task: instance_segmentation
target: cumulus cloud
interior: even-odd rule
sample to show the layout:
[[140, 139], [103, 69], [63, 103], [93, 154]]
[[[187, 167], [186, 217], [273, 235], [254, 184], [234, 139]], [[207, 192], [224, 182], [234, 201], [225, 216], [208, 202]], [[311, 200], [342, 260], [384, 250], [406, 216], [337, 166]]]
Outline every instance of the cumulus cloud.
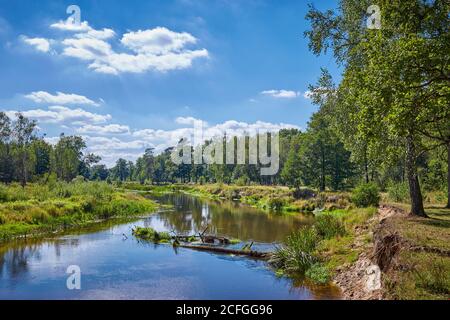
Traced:
[[87, 21], [84, 21], [78, 24], [74, 23], [72, 19], [68, 18], [68, 19], [64, 21], [62, 20], [59, 21], [50, 25], [50, 27], [56, 29], [64, 31], [86, 32], [88, 32], [92, 30]]
[[62, 105], [68, 105], [72, 104], [83, 105], [99, 106], [100, 104], [84, 96], [75, 94], [66, 94], [61, 92], [57, 92], [55, 96], [47, 92], [43, 91], [36, 91], [38, 92], [33, 92], [24, 96], [27, 98], [37, 103], [42, 103]]
[[[62, 106], [50, 106], [47, 110], [39, 109], [35, 109], [23, 111], [20, 111], [24, 116], [33, 119], [37, 120], [42, 123], [60, 124], [64, 123], [81, 124], [99, 124], [104, 123], [112, 119], [110, 114], [104, 115], [89, 112], [80, 108], [72, 109]], [[14, 118], [17, 111], [6, 111], [6, 113], [9, 117]]]
[[261, 94], [264, 95], [269, 96], [274, 98], [289, 99], [297, 98], [300, 94], [300, 92], [298, 92], [287, 90], [265, 90], [267, 91], [262, 91]]
[[188, 44], [195, 44], [198, 40], [190, 34], [185, 32], [180, 33], [174, 32], [163, 27], [158, 27], [156, 28], [142, 31], [142, 30], [135, 32], [130, 32], [123, 35], [121, 42], [124, 45], [137, 53], [148, 54], [164, 54], [172, 52], [180, 52]]
[[29, 38], [25, 36], [23, 36], [22, 39], [25, 43], [32, 46], [37, 50], [42, 52], [46, 52], [46, 53], [50, 51], [50, 42], [48, 39], [42, 38]]
[[157, 147], [156, 149], [161, 151], [168, 147], [175, 146], [182, 138], [195, 144], [202, 143], [206, 140], [212, 139], [216, 137], [220, 137], [225, 135], [229, 137], [234, 136], [241, 136], [248, 135], [253, 136], [259, 133], [270, 132], [277, 132], [282, 129], [299, 129], [299, 127], [294, 125], [282, 123], [277, 124], [260, 121], [253, 123], [242, 122], [234, 120], [230, 120], [216, 125], [210, 125], [206, 122], [202, 120], [189, 117], [180, 117], [175, 120], [178, 124], [189, 125], [184, 127], [171, 130], [162, 130], [146, 129], [135, 131], [131, 135], [135, 137], [148, 142]]
[[[170, 147], [176, 146], [181, 139], [186, 139], [194, 143], [202, 143], [206, 140], [222, 136], [225, 134], [229, 137], [233, 136], [254, 135], [258, 133], [271, 132], [277, 132], [282, 129], [300, 128], [294, 125], [282, 123], [274, 123], [259, 121], [252, 123], [231, 120], [220, 123], [214, 125], [210, 125], [205, 121], [191, 117], [180, 117], [175, 119], [175, 122], [183, 126], [172, 130], [163, 130], [150, 128], [132, 131], [128, 126], [122, 126], [117, 124], [101, 125], [92, 125], [80, 124], [79, 128], [75, 130], [78, 134], [81, 134], [88, 147], [88, 152], [92, 152], [101, 156], [103, 162], [109, 166], [113, 166], [118, 157], [134, 161], [142, 155], [146, 148], [153, 147], [156, 153], [159, 153]], [[191, 140], [197, 133], [195, 123], [202, 125], [201, 139], [198, 141]], [[50, 142], [56, 142], [58, 137], [46, 138]]]
[[116, 124], [111, 124], [102, 126], [92, 125], [87, 124], [83, 126], [76, 129], [77, 133], [87, 134], [91, 134], [112, 135], [119, 135], [126, 134], [130, 133], [130, 130], [129, 126]]
[[[196, 44], [197, 40], [194, 36], [186, 32], [176, 32], [163, 27], [157, 27], [153, 29], [130, 31], [122, 35], [120, 42], [123, 49], [119, 51], [115, 50], [110, 40], [116, 36], [115, 30], [107, 28], [97, 30], [91, 27], [87, 21], [75, 25], [70, 19], [52, 24], [51, 27], [58, 30], [72, 33], [71, 35], [58, 41], [54, 40], [62, 50], [58, 54], [78, 59], [87, 63], [87, 67], [95, 72], [116, 75], [123, 73], [141, 73], [149, 71], [167, 72], [173, 70], [190, 68], [195, 60], [201, 58], [206, 58], [210, 55], [206, 49], [192, 49], [188, 47]], [[44, 49], [44, 44], [40, 43], [39, 48]], [[37, 43], [33, 45], [38, 49]]]

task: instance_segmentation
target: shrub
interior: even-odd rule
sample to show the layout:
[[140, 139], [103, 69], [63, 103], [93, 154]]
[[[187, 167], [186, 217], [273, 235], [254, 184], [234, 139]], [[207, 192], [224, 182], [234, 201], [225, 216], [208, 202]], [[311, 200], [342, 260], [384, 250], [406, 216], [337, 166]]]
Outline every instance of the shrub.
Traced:
[[7, 202], [9, 199], [8, 191], [7, 187], [1, 184], [0, 187], [0, 202]]
[[167, 232], [158, 232], [154, 229], [150, 228], [137, 227], [137, 228], [133, 230], [133, 235], [141, 239], [156, 242], [154, 243], [163, 242], [167, 242], [171, 240], [172, 239], [169, 233]]
[[378, 207], [380, 199], [378, 187], [373, 183], [366, 183], [360, 185], [353, 190], [351, 199], [354, 204], [359, 207], [367, 207], [371, 206]]
[[405, 202], [409, 200], [409, 188], [407, 184], [407, 183], [402, 182], [400, 183], [396, 183], [394, 182], [389, 184], [387, 188], [388, 196], [391, 201], [398, 202]]
[[306, 271], [305, 275], [310, 279], [316, 283], [321, 284], [325, 284], [329, 282], [331, 276], [328, 270], [325, 266], [320, 263], [315, 263]]
[[316, 218], [314, 225], [318, 235], [324, 239], [328, 239], [339, 236], [345, 236], [346, 232], [344, 225], [340, 219], [336, 217], [331, 214], [319, 214]]
[[284, 205], [284, 201], [282, 199], [278, 198], [270, 198], [268, 202], [268, 208], [271, 210], [276, 211], [280, 211], [282, 210]]
[[315, 263], [317, 262], [317, 258], [313, 254], [314, 251], [318, 243], [319, 239], [314, 228], [304, 227], [299, 230], [288, 237], [285, 244], [280, 247], [275, 251], [270, 260], [270, 263], [278, 269], [282, 269], [288, 272], [299, 272], [303, 274]]

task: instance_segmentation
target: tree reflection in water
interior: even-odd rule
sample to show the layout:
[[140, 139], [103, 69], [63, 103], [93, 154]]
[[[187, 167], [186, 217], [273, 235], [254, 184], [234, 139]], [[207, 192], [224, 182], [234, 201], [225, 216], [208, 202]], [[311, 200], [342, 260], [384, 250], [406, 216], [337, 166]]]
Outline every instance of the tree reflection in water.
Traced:
[[170, 194], [157, 198], [161, 203], [174, 205], [174, 210], [160, 213], [156, 219], [160, 219], [164, 226], [168, 230], [174, 230], [178, 233], [182, 234], [191, 233], [197, 233], [204, 230], [205, 226], [209, 226], [208, 232], [238, 238], [244, 241], [251, 240], [268, 243], [283, 241], [289, 233], [303, 225], [312, 223], [312, 217], [305, 215], [288, 215], [269, 213], [244, 205], [231, 201], [213, 201], [201, 199], [181, 194]]

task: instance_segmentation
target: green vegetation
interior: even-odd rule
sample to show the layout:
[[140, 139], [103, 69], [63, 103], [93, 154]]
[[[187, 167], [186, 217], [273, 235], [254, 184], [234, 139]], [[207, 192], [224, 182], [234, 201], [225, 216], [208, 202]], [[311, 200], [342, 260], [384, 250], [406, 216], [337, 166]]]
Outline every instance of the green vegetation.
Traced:
[[368, 207], [370, 206], [377, 207], [379, 203], [380, 199], [379, 191], [377, 186], [373, 183], [366, 183], [360, 185], [353, 190], [351, 199], [354, 204], [359, 207]]
[[[407, 247], [402, 249], [395, 262], [398, 267], [387, 271], [385, 284], [387, 293], [387, 298], [396, 299], [443, 299], [448, 300], [450, 297], [450, 259], [449, 255], [450, 249], [450, 235], [448, 231], [450, 227], [450, 210], [436, 207], [425, 207], [426, 213], [430, 218], [417, 217], [406, 219], [399, 217], [395, 217], [388, 220], [383, 230], [386, 234], [395, 230], [402, 240], [408, 244]], [[410, 250], [411, 246], [420, 250]]]
[[172, 236], [167, 232], [158, 232], [152, 228], [136, 227], [138, 228], [133, 229], [133, 235], [141, 239], [154, 242], [157, 243], [169, 243], [171, 239], [172, 241]]
[[157, 208], [155, 203], [136, 194], [116, 191], [113, 187], [103, 182], [76, 182], [70, 183], [53, 181], [46, 184], [29, 184], [24, 187], [17, 184], [12, 184], [8, 186], [0, 185], [0, 241], [2, 241], [21, 236], [34, 236], [39, 234], [62, 231], [69, 228], [82, 226], [100, 220], [115, 217], [131, 217], [140, 214], [153, 211]]
[[315, 229], [314, 228], [304, 227], [287, 237], [285, 244], [277, 249], [271, 257], [270, 262], [275, 268], [280, 269], [289, 274], [296, 273], [304, 274], [309, 269], [317, 262], [317, 257], [313, 254], [316, 248], [319, 238]]
[[376, 212], [376, 208], [366, 208], [364, 209], [340, 210], [328, 213], [318, 215], [313, 225], [309, 227], [304, 227], [288, 237], [286, 241], [274, 254], [271, 258], [270, 263], [277, 269], [279, 274], [282, 273], [289, 275], [301, 274], [318, 283], [327, 283], [332, 277], [337, 268], [349, 263], [354, 263], [362, 249], [354, 248], [351, 245], [355, 238], [355, 231], [357, 227], [365, 224]]

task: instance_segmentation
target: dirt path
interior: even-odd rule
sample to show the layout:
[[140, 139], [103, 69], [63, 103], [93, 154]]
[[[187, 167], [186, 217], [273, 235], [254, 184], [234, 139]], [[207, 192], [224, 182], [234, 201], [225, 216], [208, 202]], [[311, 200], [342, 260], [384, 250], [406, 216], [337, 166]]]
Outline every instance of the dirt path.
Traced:
[[400, 215], [406, 215], [406, 213], [400, 209], [391, 206], [384, 205], [380, 206], [376, 215], [368, 221], [366, 225], [356, 230], [356, 236], [353, 245], [355, 249], [359, 249], [363, 252], [359, 256], [356, 262], [351, 265], [345, 266], [338, 270], [337, 274], [333, 281], [341, 288], [344, 299], [355, 300], [378, 300], [382, 299], [382, 274], [378, 265], [374, 262], [375, 251], [379, 250], [375, 245], [374, 241], [368, 243], [364, 240], [368, 234], [373, 233], [373, 230], [377, 230], [388, 218]]

